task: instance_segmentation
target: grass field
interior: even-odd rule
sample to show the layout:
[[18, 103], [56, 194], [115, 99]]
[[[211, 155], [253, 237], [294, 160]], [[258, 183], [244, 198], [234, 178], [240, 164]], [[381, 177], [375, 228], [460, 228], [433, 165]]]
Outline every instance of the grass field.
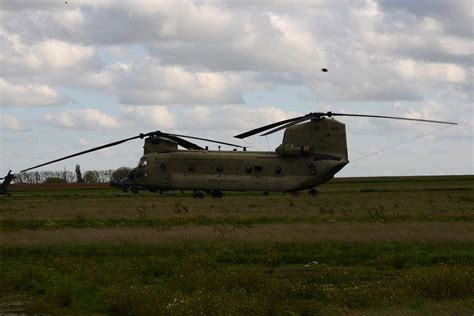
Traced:
[[447, 176], [441, 177], [361, 178], [337, 179], [320, 187], [316, 197], [305, 194], [296, 197], [284, 194], [230, 193], [219, 199], [193, 199], [190, 193], [173, 192], [163, 195], [148, 193], [133, 195], [112, 189], [16, 190], [0, 199], [0, 313], [155, 315], [168, 314], [232, 315], [236, 314], [317, 315], [321, 314], [394, 315], [441, 314], [474, 315], [474, 176]]

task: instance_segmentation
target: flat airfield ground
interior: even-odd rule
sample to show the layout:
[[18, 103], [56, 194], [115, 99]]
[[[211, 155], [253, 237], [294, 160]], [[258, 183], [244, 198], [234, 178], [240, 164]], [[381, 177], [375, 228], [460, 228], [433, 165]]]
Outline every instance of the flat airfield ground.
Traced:
[[0, 313], [175, 315], [180, 314], [290, 314], [298, 315], [331, 314], [379, 315], [384, 314], [443, 314], [473, 315], [474, 308], [474, 176], [444, 176], [438, 177], [355, 178], [337, 179], [320, 187], [318, 196], [278, 194], [229, 193], [220, 199], [193, 199], [190, 193], [171, 192], [163, 195], [150, 193], [128, 194], [113, 189], [15, 190], [0, 199]]

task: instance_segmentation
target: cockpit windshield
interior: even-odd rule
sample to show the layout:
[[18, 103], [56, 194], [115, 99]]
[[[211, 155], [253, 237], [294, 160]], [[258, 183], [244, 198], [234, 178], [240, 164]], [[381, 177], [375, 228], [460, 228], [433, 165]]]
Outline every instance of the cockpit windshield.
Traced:
[[138, 165], [139, 168], [145, 167], [147, 164], [147, 162], [146, 157], [142, 157], [139, 162]]

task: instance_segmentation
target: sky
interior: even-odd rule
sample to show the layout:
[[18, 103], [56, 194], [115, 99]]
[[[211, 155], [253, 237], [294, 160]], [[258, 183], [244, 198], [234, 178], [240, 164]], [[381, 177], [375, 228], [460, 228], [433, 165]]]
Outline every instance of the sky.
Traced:
[[[266, 137], [255, 136], [241, 141], [232, 136], [259, 126], [310, 112], [325, 111], [371, 114], [454, 121], [460, 124], [449, 128], [436, 124], [353, 118], [339, 119], [346, 124], [350, 163], [337, 176], [364, 176], [474, 174], [473, 126], [474, 4], [472, 0], [412, 0], [214, 1], [133, 1], [111, 0], [82, 1], [0, 0], [0, 174], [4, 175], [11, 169], [15, 172], [63, 156], [141, 133], [156, 130], [216, 139], [248, 146], [253, 150], [274, 150], [282, 140], [282, 132]], [[41, 170], [72, 170], [79, 163], [82, 170], [109, 169], [135, 165], [142, 154], [143, 141], [138, 140], [48, 166]], [[216, 150], [217, 145], [200, 143]]]

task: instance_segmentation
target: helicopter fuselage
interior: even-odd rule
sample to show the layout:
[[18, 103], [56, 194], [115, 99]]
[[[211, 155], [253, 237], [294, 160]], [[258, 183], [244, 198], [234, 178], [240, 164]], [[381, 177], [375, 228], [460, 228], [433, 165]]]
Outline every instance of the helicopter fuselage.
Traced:
[[303, 154], [297, 157], [283, 158], [275, 152], [215, 151], [189, 150], [179, 150], [174, 152], [162, 153], [152, 153], [144, 155], [140, 160], [138, 167], [134, 169], [129, 177], [136, 185], [144, 189], [155, 190], [199, 190], [210, 191], [214, 190], [231, 191], [281, 191], [286, 192], [302, 190], [312, 188], [329, 180], [348, 162], [345, 158], [325, 154], [311, 153]]

